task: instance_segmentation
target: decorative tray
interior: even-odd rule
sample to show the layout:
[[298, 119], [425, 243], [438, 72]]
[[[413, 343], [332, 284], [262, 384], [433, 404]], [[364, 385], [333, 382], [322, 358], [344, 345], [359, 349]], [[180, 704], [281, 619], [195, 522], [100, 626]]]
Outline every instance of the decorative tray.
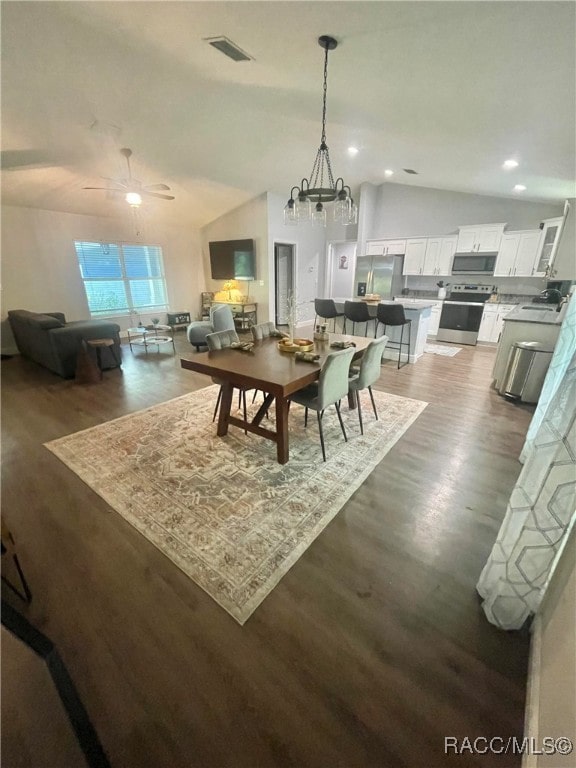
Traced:
[[293, 353], [298, 351], [303, 352], [307, 352], [314, 349], [314, 342], [309, 339], [294, 339], [293, 341], [283, 340], [278, 342], [278, 348], [280, 351]]

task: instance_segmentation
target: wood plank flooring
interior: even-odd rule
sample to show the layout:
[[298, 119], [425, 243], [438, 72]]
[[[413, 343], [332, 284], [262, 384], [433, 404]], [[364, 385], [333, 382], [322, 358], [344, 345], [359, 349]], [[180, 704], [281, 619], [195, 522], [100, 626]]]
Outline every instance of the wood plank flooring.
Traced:
[[305, 554], [242, 627], [41, 445], [45, 442], [208, 385], [208, 379], [180, 368], [179, 354], [194, 355], [182, 332], [177, 335], [177, 354], [124, 350], [123, 371], [107, 371], [101, 384], [79, 386], [18, 357], [2, 362], [3, 510], [35, 598], [25, 615], [56, 643], [115, 768], [435, 768], [439, 766], [520, 766], [519, 757], [444, 755], [444, 737], [522, 735], [528, 643], [526, 634], [500, 632], [485, 621], [474, 585], [492, 546], [521, 465], [517, 461], [533, 409], [508, 403], [489, 388], [494, 349], [465, 347], [453, 358], [430, 355], [398, 371], [392, 361], [385, 362], [377, 388], [431, 403]]

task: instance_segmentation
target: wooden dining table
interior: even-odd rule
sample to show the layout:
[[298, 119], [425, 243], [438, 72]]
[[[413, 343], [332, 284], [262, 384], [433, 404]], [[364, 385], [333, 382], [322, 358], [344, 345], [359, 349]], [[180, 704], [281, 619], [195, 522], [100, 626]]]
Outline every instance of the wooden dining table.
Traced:
[[[217, 436], [226, 436], [230, 424], [275, 442], [277, 447], [277, 459], [280, 464], [286, 464], [289, 458], [289, 441], [288, 420], [290, 396], [297, 391], [318, 380], [323, 362], [328, 354], [337, 351], [329, 346], [335, 341], [352, 341], [355, 345], [354, 359], [358, 359], [372, 340], [371, 338], [334, 334], [330, 334], [329, 341], [315, 341], [313, 353], [321, 356], [316, 363], [296, 360], [294, 353], [279, 351], [277, 338], [269, 338], [254, 342], [252, 351], [246, 352], [231, 348], [194, 354], [181, 358], [181, 366], [186, 369], [205, 374], [222, 382], [222, 394], [217, 429]], [[251, 421], [246, 421], [231, 414], [234, 387], [261, 390], [266, 397]], [[261, 422], [274, 400], [276, 411], [276, 431], [263, 427]], [[349, 393], [349, 406], [355, 408], [355, 398]]]

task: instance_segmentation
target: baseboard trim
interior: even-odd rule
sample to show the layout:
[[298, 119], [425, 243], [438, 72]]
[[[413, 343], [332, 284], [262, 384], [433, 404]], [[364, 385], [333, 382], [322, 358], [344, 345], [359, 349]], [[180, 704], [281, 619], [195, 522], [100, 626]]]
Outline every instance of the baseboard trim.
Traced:
[[[539, 733], [539, 714], [541, 671], [542, 622], [541, 616], [537, 614], [534, 619], [531, 629], [531, 638], [528, 671], [524, 728], [524, 736], [532, 738], [538, 743]], [[522, 760], [522, 768], [537, 768], [537, 755], [525, 753]]]

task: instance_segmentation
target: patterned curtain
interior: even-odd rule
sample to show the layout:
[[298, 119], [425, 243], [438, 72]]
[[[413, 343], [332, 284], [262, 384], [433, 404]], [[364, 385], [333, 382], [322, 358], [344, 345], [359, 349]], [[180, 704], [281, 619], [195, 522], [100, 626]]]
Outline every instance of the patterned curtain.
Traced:
[[525, 463], [511, 496], [505, 517], [494, 546], [477, 584], [477, 590], [484, 599], [483, 608], [489, 621], [503, 629], [518, 629], [538, 607], [559, 553], [576, 515], [576, 297], [569, 305], [537, 410], [534, 415], [523, 452]]

